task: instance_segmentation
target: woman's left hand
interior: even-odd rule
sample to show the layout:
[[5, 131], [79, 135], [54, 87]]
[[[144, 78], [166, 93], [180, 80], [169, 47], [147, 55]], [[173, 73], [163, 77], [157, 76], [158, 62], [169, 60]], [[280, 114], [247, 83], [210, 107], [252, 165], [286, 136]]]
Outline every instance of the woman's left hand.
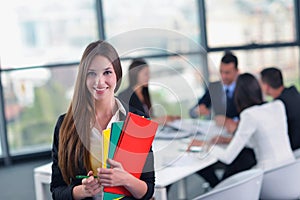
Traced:
[[122, 164], [118, 162], [111, 159], [108, 159], [108, 164], [110, 164], [111, 168], [98, 168], [98, 173], [97, 173], [99, 181], [102, 186], [110, 186], [108, 187], [117, 186], [122, 186], [126, 184], [128, 179], [131, 174], [130, 174], [123, 169]]

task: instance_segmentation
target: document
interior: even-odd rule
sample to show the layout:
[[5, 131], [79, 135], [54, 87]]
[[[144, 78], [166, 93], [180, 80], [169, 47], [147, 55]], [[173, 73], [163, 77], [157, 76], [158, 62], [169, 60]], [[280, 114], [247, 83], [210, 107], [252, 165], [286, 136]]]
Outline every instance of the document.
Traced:
[[[118, 162], [122, 163], [123, 168], [137, 178], [139, 178], [142, 172], [149, 152], [156, 133], [158, 127], [157, 123], [148, 119], [135, 114], [129, 112], [124, 123], [120, 137], [118, 143], [114, 156], [114, 160]], [[106, 192], [128, 196], [133, 196], [123, 187], [105, 187], [103, 192]]]

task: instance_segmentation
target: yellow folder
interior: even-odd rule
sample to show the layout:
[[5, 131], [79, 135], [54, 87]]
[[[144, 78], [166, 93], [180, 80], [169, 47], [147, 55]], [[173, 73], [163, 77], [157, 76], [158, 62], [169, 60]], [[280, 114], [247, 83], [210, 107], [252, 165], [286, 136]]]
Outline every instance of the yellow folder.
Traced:
[[111, 129], [109, 128], [102, 131], [102, 144], [103, 142], [102, 151], [102, 168], [107, 168], [107, 162], [109, 150], [110, 138], [111, 133], [110, 135]]

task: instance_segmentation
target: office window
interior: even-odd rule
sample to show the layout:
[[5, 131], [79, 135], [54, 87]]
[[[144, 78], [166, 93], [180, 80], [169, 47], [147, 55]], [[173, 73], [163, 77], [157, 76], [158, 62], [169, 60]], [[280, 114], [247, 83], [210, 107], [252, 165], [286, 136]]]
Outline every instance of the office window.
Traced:
[[[299, 84], [300, 82], [299, 64], [300, 60], [299, 59], [299, 47], [285, 47], [283, 48], [277, 48], [257, 49], [247, 50], [233, 51], [238, 58], [239, 62], [239, 69], [241, 73], [249, 72], [254, 74], [258, 76], [261, 70], [266, 67], [272, 67], [274, 66], [279, 68], [282, 70], [284, 78], [284, 83], [288, 86], [292, 84], [296, 84], [300, 90]], [[216, 53], [209, 53], [209, 61], [210, 59], [209, 66], [210, 75], [211, 80], [220, 80], [219, 75], [219, 66], [222, 55], [223, 57], [223, 52], [218, 52]]]
[[77, 66], [72, 67], [48, 68], [27, 69], [12, 71], [2, 72], [2, 76], [5, 102], [5, 115], [7, 123], [8, 140], [9, 144], [10, 152], [12, 155], [28, 153], [43, 150], [49, 150], [51, 147], [55, 124], [59, 115], [66, 112], [73, 92], [73, 88], [77, 71]]
[[173, 52], [181, 52], [196, 51], [194, 43], [199, 43], [199, 34], [200, 32], [198, 24], [197, 5], [197, 0], [189, 0], [185, 1], [177, 0], [166, 0], [162, 1], [156, 0], [151, 1], [141, 0], [125, 0], [121, 1], [113, 0], [103, 0], [104, 25], [106, 38], [114, 44], [118, 45], [118, 50], [122, 52], [135, 52], [134, 56], [139, 56], [155, 54], [163, 54]]
[[296, 39], [294, 8], [294, 0], [288, 0], [284, 1], [280, 0], [255, 0], [257, 1], [249, 0], [227, 0], [223, 1], [215, 0], [206, 0], [207, 34], [208, 46], [212, 47], [231, 46], [235, 46], [256, 43], [260, 44], [282, 42], [294, 42]]
[[0, 51], [2, 68], [11, 68], [42, 65], [56, 63], [61, 63], [78, 61], [84, 48], [89, 42], [98, 38], [98, 31], [95, 6], [95, 0], [67, 0], [63, 1], [57, 0], [48, 1], [44, 0], [28, 0], [24, 1], [18, 0], [14, 0], [6, 3], [2, 2], [0, 5], [0, 11], [1, 15], [0, 22], [1, 31], [0, 44]]
[[[158, 58], [145, 59], [149, 65], [150, 75], [149, 89], [152, 102], [153, 111], [156, 116], [161, 116], [167, 114], [178, 115], [182, 117], [187, 117], [189, 116], [188, 112], [190, 108], [196, 104], [199, 97], [204, 92], [202, 83], [204, 78], [203, 75], [203, 71], [204, 63], [201, 55], [190, 55], [192, 56], [179, 57], [177, 56]], [[128, 85], [128, 67], [132, 61], [125, 61], [127, 62], [122, 62], [124, 79], [118, 92], [124, 90]]]

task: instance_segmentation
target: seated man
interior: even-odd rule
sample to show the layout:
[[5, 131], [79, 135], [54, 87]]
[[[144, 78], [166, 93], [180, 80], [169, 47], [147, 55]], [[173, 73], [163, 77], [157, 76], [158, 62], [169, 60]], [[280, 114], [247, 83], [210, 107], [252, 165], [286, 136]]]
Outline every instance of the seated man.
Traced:
[[274, 99], [279, 99], [284, 103], [286, 111], [288, 126], [288, 133], [292, 150], [300, 149], [300, 105], [299, 107], [300, 99], [300, 95], [294, 85], [288, 88], [283, 86], [283, 79], [281, 71], [278, 68], [272, 67], [261, 70], [260, 76], [261, 74], [261, 81], [262, 89], [265, 94], [270, 96]]
[[201, 115], [207, 115], [211, 114], [211, 107], [213, 112], [214, 118], [217, 124], [221, 126], [225, 125], [229, 132], [233, 132], [236, 127], [236, 124], [238, 120], [238, 115], [234, 101], [233, 97], [235, 88], [235, 82], [239, 72], [238, 67], [238, 61], [236, 56], [230, 52], [226, 52], [224, 56], [222, 57], [220, 67], [220, 71], [222, 82], [220, 81], [210, 83], [205, 93], [195, 106], [190, 109], [190, 115], [193, 119]]
[[[216, 82], [210, 83], [204, 95], [198, 102], [190, 111], [191, 117], [195, 118], [201, 115], [210, 115], [211, 107], [214, 115], [214, 119], [217, 125], [221, 126], [225, 126], [229, 133], [233, 133], [238, 125], [239, 117], [234, 99], [234, 96], [236, 84], [236, 80], [239, 74], [238, 67], [238, 60], [236, 56], [230, 52], [226, 52], [224, 56], [222, 57], [220, 67], [220, 71], [222, 82]], [[236, 158], [230, 165], [225, 165], [220, 162], [197, 172], [200, 175], [207, 181], [208, 181], [211, 187], [213, 187], [221, 181], [217, 177], [214, 172], [216, 168], [223, 168], [225, 171], [223, 178], [229, 177], [231, 175], [241, 171], [249, 169], [256, 164], [256, 161], [254, 153], [252, 149], [245, 147]], [[217, 137], [217, 143], [229, 143], [231, 139], [229, 138]]]

